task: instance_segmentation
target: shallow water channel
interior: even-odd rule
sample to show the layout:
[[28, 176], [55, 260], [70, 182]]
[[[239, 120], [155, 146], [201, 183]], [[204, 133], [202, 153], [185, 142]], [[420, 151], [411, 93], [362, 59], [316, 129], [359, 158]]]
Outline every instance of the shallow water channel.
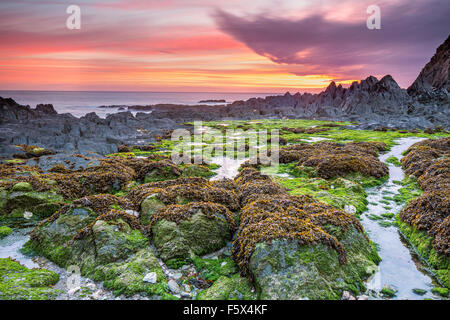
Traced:
[[[398, 214], [401, 210], [404, 204], [398, 204], [394, 201], [390, 201], [388, 205], [381, 203], [383, 196], [392, 196], [398, 193], [399, 186], [392, 182], [396, 180], [403, 180], [404, 176], [403, 169], [387, 162], [389, 169], [389, 179], [383, 185], [373, 188], [367, 189], [369, 203], [367, 212], [362, 215], [362, 223], [371, 240], [377, 244], [379, 254], [382, 259], [378, 271], [375, 275], [368, 283], [368, 288], [377, 291], [381, 290], [385, 286], [390, 286], [398, 291], [395, 299], [418, 299], [431, 298], [438, 299], [440, 298], [430, 293], [433, 287], [433, 283], [437, 285], [431, 274], [426, 271], [426, 267], [419, 259], [417, 255], [400, 233], [395, 226], [384, 227], [379, 224], [380, 220], [373, 220], [368, 217], [371, 215], [380, 215], [386, 213], [391, 213]], [[392, 147], [390, 151], [380, 156], [380, 161], [385, 162], [387, 158], [394, 156], [400, 160], [403, 152], [413, 144], [421, 140], [421, 138], [403, 138], [396, 141], [398, 144]], [[426, 294], [422, 296], [415, 294], [412, 289], [420, 289], [427, 290]]]

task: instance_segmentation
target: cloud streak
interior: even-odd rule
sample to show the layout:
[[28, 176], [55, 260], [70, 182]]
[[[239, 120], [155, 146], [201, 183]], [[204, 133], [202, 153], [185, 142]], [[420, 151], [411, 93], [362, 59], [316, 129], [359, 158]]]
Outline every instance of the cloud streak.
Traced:
[[263, 13], [256, 15], [239, 16], [218, 9], [213, 15], [219, 29], [246, 45], [256, 53], [278, 64], [285, 64], [298, 66], [294, 72], [298, 75], [325, 74], [334, 74], [338, 77], [355, 77], [373, 74], [394, 73], [404, 86], [411, 80], [411, 66], [414, 66], [416, 74], [435, 49], [447, 36], [450, 29], [450, 7], [445, 0], [426, 0], [421, 1], [398, 1], [394, 4], [381, 6], [382, 14], [382, 30], [370, 30], [366, 28], [364, 10], [356, 21], [329, 20], [322, 11], [316, 13], [312, 12], [307, 16], [296, 20], [279, 17], [270, 17], [270, 14]]
[[321, 90], [333, 79], [345, 84], [372, 74], [378, 76], [390, 73], [404, 86], [409, 85], [434, 52], [435, 48], [446, 38], [450, 26], [447, 18], [450, 14], [447, 0], [377, 0], [382, 9], [382, 31], [370, 31], [365, 28], [366, 8], [373, 0], [256, 0], [252, 1], [232, 0], [225, 1], [197, 0], [78, 0], [82, 13], [81, 30], [68, 30], [65, 25], [67, 5], [74, 3], [70, 0], [17, 0], [13, 1], [0, 1], [0, 88], [5, 89], [48, 89], [55, 88], [69, 90], [84, 89], [163, 90], [193, 90], [272, 92]]

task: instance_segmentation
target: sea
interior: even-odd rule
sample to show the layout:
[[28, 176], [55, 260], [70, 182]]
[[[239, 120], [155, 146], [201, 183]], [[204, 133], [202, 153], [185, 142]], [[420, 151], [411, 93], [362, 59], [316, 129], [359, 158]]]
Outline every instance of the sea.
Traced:
[[[22, 105], [28, 105], [33, 108], [38, 104], [52, 104], [58, 113], [70, 113], [76, 117], [80, 117], [91, 112], [96, 112], [98, 116], [104, 118], [109, 114], [119, 112], [119, 107], [115, 108], [99, 108], [99, 106], [121, 106], [142, 105], [165, 104], [175, 104], [196, 105], [202, 100], [224, 100], [228, 103], [238, 100], [245, 100], [255, 97], [265, 97], [271, 95], [275, 95], [278, 93], [231, 93], [209, 92], [120, 92], [116, 91], [112, 92], [104, 91], [8, 91], [0, 90], [0, 97], [13, 99], [18, 103]], [[201, 103], [211, 105], [224, 103]]]

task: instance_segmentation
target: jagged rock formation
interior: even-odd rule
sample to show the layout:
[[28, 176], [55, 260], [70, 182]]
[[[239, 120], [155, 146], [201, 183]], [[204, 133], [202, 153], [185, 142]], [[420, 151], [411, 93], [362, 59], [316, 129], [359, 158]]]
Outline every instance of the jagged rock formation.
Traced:
[[19, 144], [36, 145], [58, 151], [63, 151], [69, 153], [76, 153], [89, 154], [93, 152], [101, 154], [116, 153], [118, 145], [125, 143], [148, 142], [152, 141], [154, 134], [159, 133], [163, 130], [175, 127], [176, 123], [170, 119], [156, 119], [148, 114], [139, 113], [134, 117], [129, 111], [110, 115], [103, 120], [94, 113], [90, 113], [80, 118], [76, 118], [70, 114], [58, 114], [51, 105], [38, 105], [35, 109], [17, 104], [13, 99], [4, 99], [0, 97], [0, 157], [9, 157], [19, 150], [14, 146]]
[[450, 89], [450, 35], [443, 44], [437, 48], [435, 55], [432, 58], [422, 70], [418, 77], [408, 89], [408, 94], [419, 99], [421, 101], [437, 100], [439, 102], [448, 102]]
[[[35, 109], [17, 104], [14, 100], [0, 98], [0, 156], [10, 156], [16, 152], [15, 144], [34, 144], [60, 151], [84, 153], [95, 152], [102, 154], [115, 152], [118, 145], [151, 142], [154, 134], [166, 129], [175, 129], [183, 122], [198, 120], [206, 121], [227, 119], [296, 118], [357, 121], [361, 129], [373, 129], [381, 126], [401, 129], [424, 128], [440, 125], [448, 128], [450, 121], [449, 69], [450, 63], [450, 36], [437, 50], [435, 55], [422, 71], [417, 79], [408, 90], [402, 89], [391, 76], [387, 75], [380, 80], [371, 76], [359, 82], [355, 82], [347, 89], [333, 82], [320, 94], [300, 93], [249, 99], [245, 101], [236, 101], [230, 104], [213, 106], [203, 105], [191, 106], [167, 104], [128, 107], [128, 111], [114, 114], [102, 119], [92, 112], [79, 119], [69, 114], [57, 114], [52, 105], [38, 105]], [[138, 111], [135, 117], [129, 110]], [[151, 114], [139, 112], [152, 110]]]

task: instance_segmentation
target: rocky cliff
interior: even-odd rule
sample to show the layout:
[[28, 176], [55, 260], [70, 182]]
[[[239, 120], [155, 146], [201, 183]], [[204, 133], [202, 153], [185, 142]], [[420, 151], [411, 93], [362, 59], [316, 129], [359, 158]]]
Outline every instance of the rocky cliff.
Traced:
[[443, 44], [437, 49], [435, 54], [422, 70], [418, 77], [408, 89], [408, 94], [415, 97], [421, 101], [428, 102], [431, 100], [436, 100], [439, 102], [447, 102], [448, 105], [450, 86], [450, 81], [449, 77], [450, 73], [450, 35]]

